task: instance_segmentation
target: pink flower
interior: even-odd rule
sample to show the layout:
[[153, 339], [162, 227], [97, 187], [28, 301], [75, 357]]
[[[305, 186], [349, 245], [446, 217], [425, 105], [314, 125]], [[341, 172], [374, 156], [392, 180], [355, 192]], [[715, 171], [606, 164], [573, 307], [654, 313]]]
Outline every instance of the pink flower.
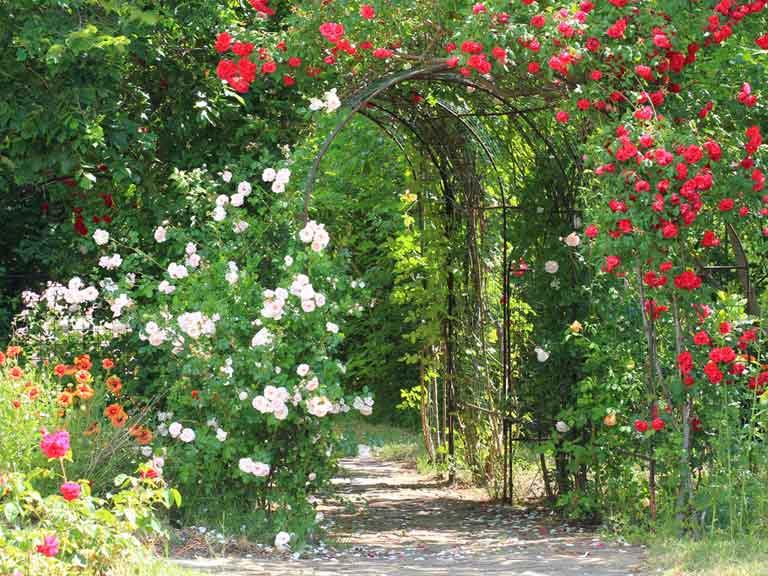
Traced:
[[37, 552], [42, 554], [48, 557], [53, 557], [57, 555], [59, 551], [59, 543], [58, 538], [54, 535], [49, 535], [44, 538], [44, 542], [36, 547]]
[[75, 500], [80, 497], [81, 492], [81, 488], [80, 484], [72, 482], [68, 482], [61, 485], [59, 490], [65, 500], [70, 501]]
[[65, 431], [59, 431], [52, 434], [45, 433], [40, 443], [41, 449], [49, 459], [63, 458], [69, 450], [70, 444], [70, 440], [69, 433]]

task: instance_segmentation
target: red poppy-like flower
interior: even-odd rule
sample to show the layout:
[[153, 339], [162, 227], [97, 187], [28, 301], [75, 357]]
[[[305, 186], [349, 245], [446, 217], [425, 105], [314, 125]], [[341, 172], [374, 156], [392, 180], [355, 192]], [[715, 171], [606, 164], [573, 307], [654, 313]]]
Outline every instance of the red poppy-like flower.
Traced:
[[10, 358], [14, 358], [20, 355], [23, 349], [19, 346], [9, 346], [6, 350], [6, 355]]
[[11, 379], [18, 380], [23, 378], [24, 377], [24, 373], [22, 369], [17, 366], [14, 366], [9, 370], [8, 375]]
[[60, 378], [67, 374], [67, 366], [63, 364], [57, 364], [54, 368], [54, 374], [58, 377]]
[[106, 358], [102, 360], [102, 368], [106, 370], [110, 370], [110, 369], [114, 368], [115, 365], [113, 360], [109, 358]]

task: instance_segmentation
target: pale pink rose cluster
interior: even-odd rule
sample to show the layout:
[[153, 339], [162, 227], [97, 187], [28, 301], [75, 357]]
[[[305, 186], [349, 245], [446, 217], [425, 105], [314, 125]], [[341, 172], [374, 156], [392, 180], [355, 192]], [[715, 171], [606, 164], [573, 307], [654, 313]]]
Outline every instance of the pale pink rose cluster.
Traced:
[[265, 477], [269, 475], [270, 471], [270, 466], [265, 463], [254, 461], [250, 458], [241, 458], [238, 463], [239, 469], [246, 474], [251, 474], [258, 477]]
[[283, 288], [278, 288], [275, 290], [265, 290], [263, 293], [264, 301], [261, 313], [262, 316], [275, 320], [280, 320], [284, 314], [284, 310], [288, 295], [288, 291]]
[[203, 335], [211, 336], [215, 333], [216, 327], [216, 323], [220, 317], [216, 314], [211, 317], [208, 317], [200, 312], [185, 312], [178, 317], [177, 321], [180, 328], [185, 334], [194, 339], [198, 339]]
[[257, 347], [269, 345], [273, 342], [273, 335], [268, 329], [264, 327], [259, 330], [254, 336], [251, 341], [251, 347]]
[[312, 415], [321, 418], [334, 411], [334, 404], [325, 396], [313, 396], [307, 400], [307, 411]]
[[308, 277], [304, 274], [296, 274], [290, 288], [290, 293], [300, 298], [302, 310], [308, 313], [313, 311], [317, 308], [325, 305], [326, 299], [323, 294], [315, 291]]
[[361, 415], [368, 416], [372, 414], [374, 402], [373, 398], [369, 396], [365, 398], [363, 398], [356, 396], [353, 402], [353, 408], [359, 411]]
[[305, 226], [299, 233], [299, 237], [302, 242], [306, 244], [310, 244], [313, 251], [318, 252], [322, 251], [328, 244], [330, 239], [324, 225], [311, 220]]
[[202, 259], [197, 250], [197, 245], [192, 242], [187, 242], [185, 249], [185, 262], [187, 266], [194, 269], [199, 267], [201, 263]]
[[257, 395], [252, 401], [252, 406], [262, 414], [272, 414], [277, 420], [285, 420], [289, 413], [288, 402], [290, 401], [295, 407], [301, 400], [301, 395], [297, 392], [292, 396], [285, 387], [277, 387], [269, 385], [265, 387], [263, 395]]
[[196, 439], [196, 435], [193, 429], [187, 427], [183, 427], [182, 423], [177, 422], [173, 422], [168, 428], [168, 432], [172, 438], [177, 439], [181, 441], [186, 443], [190, 443]]
[[271, 188], [273, 192], [278, 193], [284, 192], [286, 187], [290, 180], [291, 172], [288, 168], [283, 168], [276, 171], [274, 168], [266, 168], [262, 174], [262, 180], [267, 183], [271, 182], [272, 184]]

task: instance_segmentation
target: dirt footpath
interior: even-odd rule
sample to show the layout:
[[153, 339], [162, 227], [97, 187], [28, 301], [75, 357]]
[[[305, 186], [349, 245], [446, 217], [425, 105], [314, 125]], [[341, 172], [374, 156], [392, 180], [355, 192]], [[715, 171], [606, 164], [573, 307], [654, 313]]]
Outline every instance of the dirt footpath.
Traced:
[[336, 480], [341, 495], [356, 506], [328, 505], [322, 508], [329, 523], [333, 546], [314, 548], [299, 560], [264, 557], [218, 558], [179, 560], [180, 564], [196, 570], [231, 576], [321, 576], [344, 575], [375, 576], [495, 576], [506, 575], [529, 576], [623, 576], [640, 574], [644, 556], [642, 548], [605, 542], [595, 534], [578, 527], [565, 525], [549, 514], [489, 503], [480, 489], [448, 488], [443, 483], [419, 475], [414, 469], [400, 463], [356, 459], [343, 461], [343, 476]]

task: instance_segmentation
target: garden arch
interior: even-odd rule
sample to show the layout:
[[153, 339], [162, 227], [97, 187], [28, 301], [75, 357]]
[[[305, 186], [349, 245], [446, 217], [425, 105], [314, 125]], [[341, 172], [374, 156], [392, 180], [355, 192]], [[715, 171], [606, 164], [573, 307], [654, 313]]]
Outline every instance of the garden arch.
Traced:
[[[431, 403], [421, 415], [426, 431], [430, 424], [439, 431], [444, 428], [449, 462], [455, 459], [456, 426], [461, 426], [465, 433], [471, 430], [464, 420], [484, 416], [494, 420], [493, 429], [500, 428], [495, 451], [502, 461], [501, 495], [506, 502], [513, 499], [512, 457], [516, 441], [539, 441], [545, 430], [523, 424], [517, 394], [520, 384], [514, 368], [513, 350], [524, 345], [513, 338], [511, 276], [532, 271], [520, 265], [521, 257], [509, 243], [508, 232], [514, 218], [572, 222], [579, 212], [576, 198], [582, 165], [570, 141], [552, 142], [536, 124], [537, 113], [550, 113], [561, 93], [550, 89], [536, 90], [524, 84], [511, 90], [486, 79], [469, 79], [454, 73], [442, 62], [388, 75], [365, 84], [346, 99], [344, 115], [323, 141], [307, 177], [304, 200], [304, 220], [308, 220], [312, 194], [323, 158], [339, 135], [360, 114], [382, 129], [404, 152], [411, 170], [434, 174], [441, 186], [445, 240], [456, 241], [458, 233], [463, 236], [462, 254], [448, 253], [446, 257], [447, 298], [442, 341], [444, 379], [442, 394], [425, 386]], [[467, 399], [463, 389], [469, 383], [456, 372], [457, 325], [464, 321], [486, 350], [487, 325], [496, 324], [499, 334], [496, 353], [501, 365], [501, 383], [498, 401], [488, 406]], [[560, 208], [545, 215], [517, 204], [514, 195], [525, 168], [549, 164], [557, 179], [549, 184], [549, 193], [557, 195]], [[479, 246], [490, 219], [499, 218], [501, 246], [501, 316], [494, 319], [489, 309]], [[504, 137], [511, 128], [519, 137], [529, 155], [522, 159]], [[434, 91], [432, 106], [419, 106], [420, 97], [415, 88], [425, 85]], [[544, 458], [540, 462], [549, 497], [553, 495]], [[505, 159], [512, 173], [505, 176], [497, 159]], [[463, 278], [457, 278], [454, 269], [463, 257]], [[493, 124], [482, 119], [507, 118], [508, 122]], [[423, 162], [406, 153], [409, 143]], [[559, 466], [558, 478], [565, 476], [565, 466]], [[522, 107], [516, 102], [523, 97], [529, 105]], [[449, 466], [449, 480], [454, 478], [453, 466]], [[424, 434], [428, 448], [433, 440]], [[420, 206], [421, 227], [424, 214]]]

